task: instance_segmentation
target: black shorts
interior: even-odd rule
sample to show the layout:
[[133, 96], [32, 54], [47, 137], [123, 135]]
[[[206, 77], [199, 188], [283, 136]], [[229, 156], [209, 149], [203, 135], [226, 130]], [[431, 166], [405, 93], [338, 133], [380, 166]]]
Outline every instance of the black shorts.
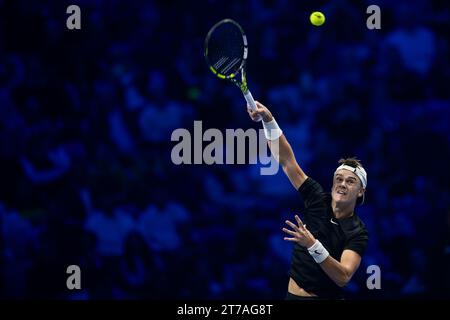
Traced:
[[285, 299], [286, 300], [307, 300], [311, 301], [330, 300], [344, 300], [344, 298], [342, 297], [337, 297], [333, 299], [329, 298], [318, 297], [312, 296], [307, 297], [295, 295], [291, 293], [287, 292]]
[[286, 300], [322, 300], [321, 298], [312, 296], [308, 297], [301, 296], [295, 295], [291, 293], [287, 292], [285, 299]]

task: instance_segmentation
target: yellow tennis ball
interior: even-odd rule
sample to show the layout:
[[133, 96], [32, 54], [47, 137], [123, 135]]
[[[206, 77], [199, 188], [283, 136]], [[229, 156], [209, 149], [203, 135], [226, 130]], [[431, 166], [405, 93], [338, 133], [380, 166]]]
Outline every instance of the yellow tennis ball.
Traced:
[[310, 16], [310, 21], [313, 25], [317, 26], [321, 26], [325, 21], [325, 17], [323, 13], [316, 11], [317, 12], [313, 12]]

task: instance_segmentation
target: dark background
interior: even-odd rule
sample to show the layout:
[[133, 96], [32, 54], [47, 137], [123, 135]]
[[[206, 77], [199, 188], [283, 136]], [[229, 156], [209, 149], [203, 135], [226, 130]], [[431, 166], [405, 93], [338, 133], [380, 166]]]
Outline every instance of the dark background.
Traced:
[[[170, 160], [172, 130], [182, 127], [193, 132], [193, 120], [203, 120], [203, 128], [259, 128], [260, 124], [251, 122], [245, 110], [245, 101], [236, 87], [213, 77], [203, 58], [203, 40], [211, 25], [224, 18], [232, 18], [241, 23], [249, 39], [248, 81], [254, 97], [270, 108], [289, 140], [304, 171], [329, 190], [339, 157], [358, 156], [368, 172], [367, 202], [356, 210], [370, 232], [370, 243], [359, 270], [346, 289], [348, 298], [449, 298], [450, 292], [449, 118], [449, 9], [446, 1], [160, 1], [0, 1], [0, 163], [1, 297], [6, 298], [113, 299], [283, 299], [287, 285], [292, 245], [283, 241], [282, 225], [302, 209], [302, 201], [281, 171], [275, 176], [260, 176], [260, 165], [174, 165]], [[66, 266], [78, 264], [82, 271], [82, 291], [66, 289]], [[366, 8], [373, 3], [382, 7], [382, 30], [366, 29]], [[66, 8], [73, 3], [81, 6], [81, 30], [66, 29]], [[366, 289], [367, 267], [374, 264], [381, 267], [381, 290]], [[323, 11], [327, 22], [320, 28], [308, 23], [311, 11]]]

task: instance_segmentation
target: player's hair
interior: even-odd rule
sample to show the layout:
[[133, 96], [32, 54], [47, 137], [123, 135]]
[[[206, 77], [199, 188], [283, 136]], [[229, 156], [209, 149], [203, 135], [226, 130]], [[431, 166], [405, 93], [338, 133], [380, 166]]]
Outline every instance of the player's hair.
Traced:
[[[359, 166], [363, 167], [362, 166], [361, 161], [355, 157], [350, 157], [348, 158], [341, 158], [338, 162], [340, 165], [345, 164], [343, 165], [348, 165], [355, 168]], [[359, 205], [363, 204], [365, 199], [365, 195], [362, 196], [357, 198], [356, 204]]]
[[341, 165], [348, 165], [355, 168], [359, 166], [362, 167], [361, 161], [359, 160], [355, 157], [350, 157], [348, 158], [342, 158], [337, 162]]

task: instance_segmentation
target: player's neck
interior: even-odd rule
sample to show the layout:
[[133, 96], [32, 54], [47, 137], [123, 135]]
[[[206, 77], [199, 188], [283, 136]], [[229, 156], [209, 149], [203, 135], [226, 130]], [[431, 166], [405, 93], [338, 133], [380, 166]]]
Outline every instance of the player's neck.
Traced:
[[354, 212], [354, 206], [352, 205], [338, 205], [336, 202], [332, 201], [332, 206], [334, 217], [337, 219], [343, 219], [352, 216]]

